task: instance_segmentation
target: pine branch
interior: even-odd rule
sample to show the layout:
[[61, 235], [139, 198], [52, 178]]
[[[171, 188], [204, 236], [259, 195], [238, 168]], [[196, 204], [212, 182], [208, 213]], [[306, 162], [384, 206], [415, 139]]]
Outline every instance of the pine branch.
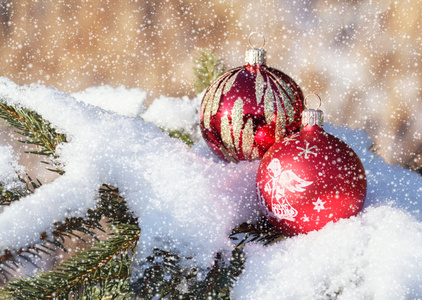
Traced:
[[4, 185], [0, 183], [0, 205], [9, 205], [13, 202], [18, 200], [23, 197], [33, 193], [35, 189], [36, 189], [43, 184], [37, 179], [35, 181], [28, 175], [26, 175], [26, 179], [23, 177], [19, 176], [19, 181], [23, 184], [21, 184], [15, 188], [7, 189]]
[[62, 222], [55, 223], [55, 229], [49, 237], [45, 232], [40, 235], [40, 242], [28, 247], [22, 248], [16, 251], [5, 250], [4, 254], [0, 256], [0, 275], [3, 276], [6, 281], [13, 278], [11, 272], [17, 271], [18, 268], [28, 263], [32, 264], [37, 267], [35, 261], [43, 255], [53, 255], [58, 248], [66, 252], [68, 251], [64, 245], [67, 238], [71, 238], [74, 237], [85, 242], [83, 236], [88, 235], [97, 240], [95, 229], [105, 232], [100, 222], [101, 217], [96, 217], [97, 211], [93, 209], [87, 218], [69, 218]]
[[117, 188], [104, 184], [103, 184], [99, 191], [100, 200], [99, 205], [99, 213], [113, 221], [119, 221], [120, 223], [124, 223], [132, 225], [138, 225], [137, 220], [129, 210], [125, 199], [121, 197]]
[[190, 135], [183, 130], [170, 130], [172, 131], [162, 129], [162, 130], [167, 132], [168, 133], [170, 137], [180, 139], [190, 147], [192, 147], [194, 143]]
[[224, 66], [222, 62], [214, 52], [210, 50], [200, 50], [194, 58], [194, 62], [195, 66], [194, 69], [195, 79], [196, 77], [195, 85], [195, 89], [196, 93], [200, 93], [210, 86], [212, 82], [216, 80], [224, 71]]
[[232, 252], [232, 256], [227, 266], [225, 262], [221, 257], [219, 253], [218, 255], [213, 268], [208, 273], [205, 280], [198, 282], [191, 287], [188, 296], [189, 299], [230, 299], [230, 293], [234, 284], [243, 271], [245, 260], [242, 249], [236, 247]]
[[49, 237], [45, 232], [40, 237], [41, 244], [36, 244], [26, 248], [15, 252], [7, 251], [0, 257], [0, 274], [6, 279], [10, 278], [10, 271], [14, 271], [23, 263], [20, 263], [22, 257], [25, 257], [27, 262], [34, 264], [34, 261], [41, 252], [45, 254], [53, 254], [56, 248], [59, 248], [66, 252], [68, 252], [64, 245], [67, 238], [75, 237], [80, 240], [85, 241], [81, 236], [88, 235], [96, 239], [96, 230], [105, 232], [103, 226], [100, 222], [103, 217], [107, 217], [109, 221], [118, 224], [122, 223], [137, 226], [137, 221], [128, 210], [126, 202], [118, 193], [118, 189], [104, 184], [99, 191], [100, 196], [98, 202], [97, 208], [92, 210], [88, 210], [86, 217], [82, 218], [80, 217], [68, 218], [63, 221], [54, 224], [55, 228]]
[[[32, 263], [41, 254], [52, 254], [57, 247], [66, 251], [64, 244], [65, 239], [73, 236], [82, 239], [83, 235], [89, 235], [95, 237], [93, 229], [98, 229], [104, 231], [100, 221], [103, 216], [107, 217], [116, 224], [127, 223], [137, 227], [137, 222], [128, 211], [125, 200], [119, 196], [117, 189], [104, 185], [99, 192], [100, 197], [97, 209], [93, 210], [89, 210], [85, 218], [70, 218], [55, 224], [55, 229], [49, 237], [44, 232], [40, 238], [41, 244], [33, 245], [25, 249], [21, 249], [15, 252], [7, 251], [0, 258], [1, 263], [0, 272], [4, 276], [12, 275], [9, 273], [25, 263]], [[36, 151], [26, 151], [29, 153], [48, 156], [53, 162], [43, 162], [53, 166], [47, 170], [57, 172], [61, 175], [64, 173], [60, 166], [54, 165], [54, 161], [58, 157], [55, 153], [57, 145], [66, 141], [66, 136], [58, 133], [51, 125], [38, 114], [25, 108], [17, 108], [0, 102], [0, 117], [4, 119], [12, 126], [16, 128], [18, 133], [24, 137], [20, 142], [34, 145], [38, 148]], [[32, 179], [28, 177], [29, 184], [25, 185], [26, 190], [6, 190], [2, 187], [2, 198], [0, 198], [1, 204], [6, 205], [18, 200], [22, 197], [33, 192], [38, 186]], [[103, 289], [99, 290], [94, 286], [89, 289], [85, 283], [84, 289], [85, 293], [89, 290], [102, 293]], [[104, 272], [105, 270], [102, 265], [98, 265], [98, 272]], [[108, 281], [103, 281], [106, 286]], [[113, 286], [117, 283], [114, 281]]]
[[244, 244], [251, 242], [257, 242], [261, 243], [266, 246], [273, 244], [286, 239], [288, 237], [282, 233], [269, 223], [269, 222], [263, 215], [260, 220], [255, 224], [250, 224], [244, 223], [233, 229], [232, 233], [230, 237], [237, 245], [237, 247], [243, 247]]
[[29, 193], [27, 187], [26, 189], [21, 186], [21, 187], [11, 189], [7, 189], [3, 186], [5, 185], [0, 184], [0, 205], [9, 205], [13, 202], [17, 201]]
[[139, 226], [134, 225], [120, 224], [115, 230], [114, 236], [106, 240], [95, 243], [91, 249], [81, 251], [72, 257], [59, 264], [47, 273], [40, 273], [35, 279], [31, 278], [21, 279], [8, 283], [4, 289], [3, 294], [7, 295], [8, 299], [68, 299], [69, 296], [73, 296], [78, 299], [91, 299], [95, 295], [99, 298], [110, 296], [110, 293], [119, 294], [123, 294], [120, 296], [129, 296], [128, 284], [129, 282], [129, 272], [132, 253], [137, 244], [140, 234]]
[[179, 256], [160, 249], [154, 249], [152, 255], [148, 256], [142, 266], [141, 266], [144, 270], [143, 274], [137, 281], [132, 284], [132, 288], [138, 297], [142, 299], [152, 299], [158, 295], [162, 298], [166, 297], [170, 297], [170, 299], [179, 298], [180, 292], [178, 286], [184, 278], [193, 278], [196, 274], [194, 269], [188, 269], [184, 270], [180, 265], [180, 258]]
[[228, 263], [223, 260], [220, 254], [217, 254], [214, 266], [208, 272], [204, 280], [198, 280], [198, 268], [183, 268], [181, 264], [181, 260], [179, 256], [159, 249], [155, 249], [153, 254], [146, 259], [142, 267], [144, 270], [142, 275], [132, 286], [136, 295], [142, 299], [154, 299], [158, 296], [159, 298], [180, 299], [229, 299], [230, 295], [230, 291], [237, 278], [242, 272], [245, 259], [243, 255], [243, 250], [239, 248], [235, 248], [232, 253], [232, 257]]
[[230, 299], [230, 293], [233, 286], [237, 279], [242, 273], [245, 260], [243, 253], [243, 248], [246, 243], [253, 242], [258, 242], [267, 245], [277, 242], [287, 237], [276, 229], [264, 217], [256, 224], [243, 224], [233, 230], [230, 237], [236, 244], [235, 248], [232, 252], [232, 257], [227, 263], [218, 252], [213, 268], [206, 270], [201, 270], [201, 273], [206, 273], [205, 279], [198, 280], [198, 268], [182, 268], [181, 259], [178, 255], [164, 251], [159, 249], [155, 249], [152, 255], [148, 257], [140, 267], [143, 271], [142, 275], [132, 286], [136, 295], [143, 299], [156, 299], [154, 297], [174, 299]]
[[[55, 152], [57, 146], [61, 143], [66, 142], [66, 135], [59, 133], [53, 128], [49, 122], [44, 119], [37, 113], [25, 108], [19, 108], [0, 102], [0, 118], [6, 120], [9, 124], [17, 129], [16, 132], [26, 138], [19, 141], [26, 144], [31, 144], [36, 146], [37, 150], [26, 152], [45, 156], [53, 160], [58, 157]], [[51, 164], [54, 168], [50, 170], [62, 173], [61, 167], [49, 162], [44, 163]]]

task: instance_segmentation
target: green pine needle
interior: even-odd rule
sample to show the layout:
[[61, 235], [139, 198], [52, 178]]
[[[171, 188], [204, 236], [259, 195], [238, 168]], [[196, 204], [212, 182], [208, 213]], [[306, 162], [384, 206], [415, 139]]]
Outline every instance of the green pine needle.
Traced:
[[[12, 126], [17, 129], [16, 132], [25, 138], [19, 141], [23, 143], [34, 145], [37, 150], [27, 151], [29, 153], [46, 156], [53, 160], [58, 157], [55, 152], [57, 146], [62, 143], [66, 143], [66, 135], [59, 133], [52, 127], [50, 123], [41, 117], [38, 113], [22, 107], [18, 108], [13, 106], [2, 103], [0, 98], [0, 118], [5, 120]], [[52, 163], [46, 162], [54, 167], [52, 170], [61, 173], [63, 172], [60, 167]]]
[[245, 223], [240, 225], [233, 230], [230, 238], [236, 243], [237, 247], [243, 247], [245, 243], [254, 242], [258, 242], [266, 246], [271, 245], [284, 240], [288, 237], [273, 226], [269, 222], [263, 215], [260, 220], [255, 224], [247, 224]]
[[131, 226], [137, 226], [137, 220], [129, 211], [125, 200], [118, 194], [118, 189], [104, 184], [100, 189], [99, 194], [98, 204], [96, 209], [88, 210], [87, 215], [83, 218], [68, 218], [61, 222], [54, 223], [55, 228], [52, 232], [51, 236], [47, 236], [44, 232], [40, 237], [41, 244], [35, 244], [25, 249], [21, 249], [15, 252], [6, 251], [0, 258], [0, 275], [5, 278], [11, 277], [7, 270], [15, 270], [17, 261], [24, 256], [27, 258], [27, 262], [32, 263], [39, 252], [50, 254], [54, 253], [54, 248], [59, 248], [66, 252], [67, 250], [64, 245], [67, 238], [74, 237], [80, 240], [85, 241], [81, 236], [88, 235], [96, 239], [96, 233], [94, 230], [105, 232], [103, 226], [100, 222], [103, 217], [107, 217], [110, 222], [119, 224], [122, 223]]
[[194, 57], [194, 63], [195, 65], [194, 69], [195, 79], [196, 77], [195, 85], [195, 89], [196, 93], [200, 93], [210, 86], [212, 82], [216, 80], [224, 71], [224, 66], [221, 59], [211, 50], [200, 50]]
[[120, 224], [115, 230], [114, 236], [106, 240], [95, 243], [91, 249], [81, 251], [56, 266], [50, 271], [46, 273], [42, 272], [34, 278], [29, 277], [10, 282], [4, 287], [3, 295], [9, 299], [25, 300], [28, 299], [67, 299], [72, 296], [76, 299], [95, 299], [107, 297], [111, 295], [122, 297], [129, 297], [129, 274], [131, 259], [131, 255], [135, 248], [140, 234], [140, 230], [136, 225]]
[[190, 135], [183, 130], [176, 130], [168, 131], [170, 130], [165, 130], [169, 135], [170, 137], [180, 139], [190, 147], [192, 147], [194, 143], [194, 142]]

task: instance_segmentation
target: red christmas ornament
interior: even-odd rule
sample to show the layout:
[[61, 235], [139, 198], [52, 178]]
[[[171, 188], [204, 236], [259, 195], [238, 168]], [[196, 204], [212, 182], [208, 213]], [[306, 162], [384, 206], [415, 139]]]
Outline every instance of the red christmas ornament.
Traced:
[[210, 148], [220, 157], [229, 161], [252, 160], [262, 158], [265, 153], [275, 142], [280, 140], [285, 136], [300, 129], [301, 115], [303, 108], [303, 95], [298, 85], [288, 76], [284, 72], [265, 66], [265, 52], [262, 48], [246, 50], [246, 65], [226, 72], [210, 85], [203, 97], [200, 113], [200, 127], [204, 138]]
[[257, 176], [257, 194], [264, 213], [272, 224], [287, 235], [294, 235], [320, 229], [329, 222], [356, 215], [362, 209], [366, 196], [367, 184], [364, 167], [356, 153], [344, 142], [323, 130], [323, 114], [321, 110], [305, 109], [302, 116], [302, 120], [304, 128], [298, 133], [293, 134], [274, 144], [265, 155], [260, 164]]

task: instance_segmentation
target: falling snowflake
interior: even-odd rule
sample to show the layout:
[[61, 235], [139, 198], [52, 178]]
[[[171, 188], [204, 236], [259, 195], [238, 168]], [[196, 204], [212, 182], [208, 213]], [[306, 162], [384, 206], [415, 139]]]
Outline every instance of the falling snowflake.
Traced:
[[307, 159], [309, 158], [308, 154], [315, 154], [313, 155], [317, 156], [317, 154], [316, 152], [312, 152], [313, 149], [317, 149], [317, 146], [315, 146], [309, 147], [310, 144], [307, 141], [306, 144], [305, 148], [299, 147], [296, 148], [303, 151], [298, 154], [300, 156], [304, 155], [304, 158]]

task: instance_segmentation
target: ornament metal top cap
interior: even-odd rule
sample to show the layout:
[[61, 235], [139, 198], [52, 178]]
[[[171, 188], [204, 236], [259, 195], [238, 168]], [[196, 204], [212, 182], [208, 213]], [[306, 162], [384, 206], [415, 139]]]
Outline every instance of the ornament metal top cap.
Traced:
[[263, 49], [265, 45], [265, 38], [261, 33], [260, 35], [262, 36], [263, 40], [262, 45], [258, 48], [259, 47], [254, 47], [251, 42], [251, 38], [254, 34], [258, 34], [257, 32], [253, 32], [249, 35], [248, 42], [248, 43], [251, 48], [251, 49], [246, 50], [245, 61], [248, 64], [253, 65], [257, 65], [255, 64], [261, 65], [265, 64], [266, 60], [266, 51]]
[[[323, 126], [324, 121], [323, 112], [319, 109], [321, 106], [322, 101], [319, 95], [315, 93], [310, 93], [312, 94], [307, 95], [304, 100], [304, 104], [306, 109], [302, 112], [302, 125], [305, 126], [307, 125], [314, 126], [316, 125], [322, 128]], [[307, 102], [310, 97], [314, 97], [318, 98], [319, 102], [317, 107], [316, 109], [312, 109], [308, 108], [308, 106]]]

